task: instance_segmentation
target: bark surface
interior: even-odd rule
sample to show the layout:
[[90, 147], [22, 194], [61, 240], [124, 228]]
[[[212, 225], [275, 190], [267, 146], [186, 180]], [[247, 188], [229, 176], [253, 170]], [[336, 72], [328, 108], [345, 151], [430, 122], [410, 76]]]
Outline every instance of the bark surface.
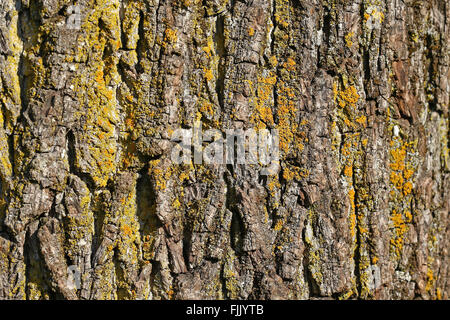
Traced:
[[[0, 299], [339, 299], [449, 299], [449, 274], [450, 145], [449, 126], [450, 3], [446, 0], [226, 0], [0, 0]], [[179, 128], [192, 128], [195, 120], [201, 120], [205, 129], [278, 129], [280, 134], [281, 169], [277, 175], [260, 176], [261, 165], [176, 165], [171, 160], [171, 132]], [[71, 270], [79, 270], [80, 286], [71, 280]]]

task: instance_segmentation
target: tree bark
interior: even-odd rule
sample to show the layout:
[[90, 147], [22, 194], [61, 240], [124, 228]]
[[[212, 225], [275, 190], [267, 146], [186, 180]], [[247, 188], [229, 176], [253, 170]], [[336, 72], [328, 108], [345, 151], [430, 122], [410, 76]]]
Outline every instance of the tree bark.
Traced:
[[[81, 0], [4, 0], [0, 1], [0, 299], [386, 299], [449, 299], [449, 271], [450, 145], [449, 126], [450, 4], [445, 0]], [[280, 173], [262, 177], [260, 164], [179, 165], [171, 161], [171, 133], [180, 128], [190, 129], [198, 119], [205, 129], [278, 129], [280, 140]]]

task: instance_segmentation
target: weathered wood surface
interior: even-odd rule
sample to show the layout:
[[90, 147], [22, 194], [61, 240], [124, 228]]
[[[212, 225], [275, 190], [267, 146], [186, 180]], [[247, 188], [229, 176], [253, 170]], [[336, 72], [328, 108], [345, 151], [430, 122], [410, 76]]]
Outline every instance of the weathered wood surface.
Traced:
[[[314, 0], [81, 0], [74, 2], [67, 0], [0, 0], [0, 299], [298, 299], [321, 298], [404, 299], [449, 299], [449, 210], [450, 206], [449, 109], [449, 39], [450, 3], [446, 0], [364, 0], [360, 1]], [[191, 128], [197, 119], [207, 128], [277, 128], [280, 134], [281, 168], [280, 174], [261, 178], [259, 165], [175, 165], [170, 158], [170, 133], [180, 127]], [[79, 290], [67, 278], [71, 265], [82, 274]]]

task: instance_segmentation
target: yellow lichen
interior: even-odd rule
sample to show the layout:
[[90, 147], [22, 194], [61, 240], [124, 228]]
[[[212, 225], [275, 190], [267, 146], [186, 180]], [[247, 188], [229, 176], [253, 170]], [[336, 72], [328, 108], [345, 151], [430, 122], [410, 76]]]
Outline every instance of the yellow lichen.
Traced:
[[360, 96], [357, 92], [357, 90], [354, 86], [350, 86], [346, 87], [344, 91], [338, 91], [337, 88], [336, 84], [333, 88], [335, 99], [339, 106], [343, 108], [347, 106], [349, 106], [353, 108], [355, 107], [358, 101]]
[[427, 273], [427, 281], [425, 290], [430, 292], [434, 284], [434, 274], [432, 269], [430, 268], [428, 268]]
[[214, 77], [212, 69], [204, 67], [203, 70], [205, 79], [208, 81], [211, 81]]
[[284, 65], [285, 69], [289, 71], [294, 71], [295, 69], [296, 62], [290, 57], [289, 57]]
[[163, 46], [166, 47], [168, 43], [169, 44], [174, 45], [177, 41], [178, 40], [177, 31], [170, 28], [165, 29], [164, 40]]
[[[393, 209], [391, 216], [391, 222], [393, 223], [394, 231], [394, 238], [392, 238], [390, 242], [391, 244], [391, 248], [397, 257], [400, 257], [403, 247], [404, 239], [405, 235], [408, 230], [407, 222], [404, 218], [402, 212], [395, 209]], [[408, 215], [407, 219], [409, 220], [411, 218], [408, 210]]]
[[176, 198], [172, 204], [172, 206], [176, 209], [180, 208], [181, 206], [181, 204], [178, 198]]
[[302, 169], [298, 167], [292, 166], [286, 166], [283, 170], [283, 178], [287, 181], [291, 181], [295, 179], [295, 180], [300, 181], [309, 175], [309, 171], [306, 169]]
[[345, 41], [348, 48], [351, 48], [353, 46], [353, 42], [352, 39], [354, 35], [354, 32], [349, 32], [345, 37]]
[[350, 219], [350, 230], [352, 238], [353, 239], [355, 239], [356, 235], [356, 215], [355, 196], [355, 191], [353, 188], [348, 191], [348, 194], [351, 206]]
[[353, 175], [353, 168], [350, 166], [345, 166], [344, 171], [344, 175], [348, 177], [352, 177]]

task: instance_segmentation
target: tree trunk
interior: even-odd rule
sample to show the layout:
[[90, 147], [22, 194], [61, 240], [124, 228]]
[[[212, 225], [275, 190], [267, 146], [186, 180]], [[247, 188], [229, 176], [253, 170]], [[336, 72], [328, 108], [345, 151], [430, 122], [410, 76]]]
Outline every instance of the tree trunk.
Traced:
[[[449, 271], [450, 146], [449, 125], [450, 4], [445, 0], [94, 0], [0, 0], [0, 298], [5, 299], [368, 299], [448, 299], [450, 294]], [[278, 129], [281, 170], [269, 175], [261, 175], [262, 164], [175, 164], [171, 157], [174, 142], [170, 142], [172, 131], [192, 128], [198, 119], [205, 129]]]

